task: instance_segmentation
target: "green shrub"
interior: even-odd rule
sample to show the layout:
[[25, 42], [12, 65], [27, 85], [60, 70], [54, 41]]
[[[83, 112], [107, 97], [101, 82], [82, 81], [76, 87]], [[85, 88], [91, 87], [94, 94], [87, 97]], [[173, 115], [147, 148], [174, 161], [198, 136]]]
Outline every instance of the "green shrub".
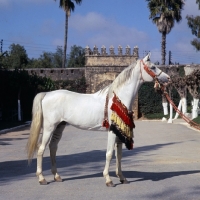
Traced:
[[198, 116], [198, 117], [193, 119], [192, 121], [193, 121], [198, 124], [200, 124], [200, 116]]
[[[139, 117], [143, 116], [147, 117], [147, 116], [152, 118], [154, 116], [153, 114], [163, 113], [162, 100], [162, 95], [158, 93], [154, 90], [154, 83], [144, 83], [141, 87], [138, 93], [138, 101], [139, 113]], [[178, 108], [179, 100], [180, 102], [180, 97], [177, 91], [173, 88], [171, 92], [171, 98], [172, 100]], [[192, 97], [191, 96], [188, 91], [187, 97], [187, 101], [188, 107], [190, 110]], [[156, 118], [156, 115], [155, 116]]]

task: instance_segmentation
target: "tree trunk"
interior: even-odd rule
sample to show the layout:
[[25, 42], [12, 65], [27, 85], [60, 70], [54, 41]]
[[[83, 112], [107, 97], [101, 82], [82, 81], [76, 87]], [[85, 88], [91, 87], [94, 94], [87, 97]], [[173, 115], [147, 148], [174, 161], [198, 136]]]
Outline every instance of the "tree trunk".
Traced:
[[[173, 108], [170, 102], [170, 116], [168, 120], [168, 123], [173, 123], [173, 118], [172, 120], [173, 116]], [[172, 97], [172, 86], [170, 86], [169, 91], [169, 95], [171, 99]]]
[[163, 95], [162, 96], [162, 103], [163, 107], [164, 115], [168, 115], [168, 105], [166, 97]]
[[[179, 108], [177, 109], [181, 111], [182, 107], [182, 99], [180, 99], [178, 107]], [[179, 114], [177, 112], [174, 118], [174, 119], [178, 119]]]
[[64, 44], [64, 48], [63, 59], [62, 68], [65, 68], [66, 67], [66, 63], [67, 51], [67, 45], [68, 31], [68, 15], [66, 10], [65, 15], [65, 29]]
[[192, 113], [192, 119], [196, 118], [197, 116], [198, 118], [198, 107], [199, 99], [197, 98], [193, 98], [193, 102]]
[[162, 40], [161, 44], [162, 58], [162, 65], [165, 65], [166, 57], [166, 32], [162, 32]]
[[[178, 85], [175, 87], [181, 99], [178, 107], [179, 110], [182, 111], [182, 112], [184, 115], [187, 111], [187, 98], [186, 100], [187, 94], [187, 88], [185, 85], [184, 88], [181, 82], [178, 83], [181, 85]], [[174, 118], [175, 119], [177, 119], [179, 115], [177, 112]]]

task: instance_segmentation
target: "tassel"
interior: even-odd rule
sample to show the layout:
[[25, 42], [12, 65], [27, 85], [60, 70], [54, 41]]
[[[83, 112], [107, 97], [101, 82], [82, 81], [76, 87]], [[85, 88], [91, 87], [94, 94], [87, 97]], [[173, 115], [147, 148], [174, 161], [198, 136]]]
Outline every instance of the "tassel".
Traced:
[[102, 126], [106, 128], [107, 130], [109, 127], [109, 123], [107, 119], [106, 118], [103, 122]]
[[110, 108], [113, 111], [111, 115], [111, 120], [110, 131], [114, 131], [112, 132], [115, 133], [123, 143], [125, 143], [127, 149], [133, 149], [133, 128], [135, 128], [134, 120], [133, 116], [133, 112], [128, 110], [126, 107], [118, 98], [114, 92], [113, 102]]
[[119, 108], [117, 104], [116, 106], [116, 103], [113, 103], [111, 107], [111, 110], [115, 111], [120, 118], [129, 126], [132, 128], [134, 128], [134, 126], [132, 114], [131, 115], [127, 112], [129, 111], [124, 111]]

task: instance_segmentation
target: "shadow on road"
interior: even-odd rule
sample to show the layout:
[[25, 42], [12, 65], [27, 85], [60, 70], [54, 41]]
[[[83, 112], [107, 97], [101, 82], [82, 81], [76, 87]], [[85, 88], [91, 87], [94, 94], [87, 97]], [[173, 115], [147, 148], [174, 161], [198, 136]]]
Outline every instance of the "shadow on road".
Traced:
[[[92, 171], [96, 171], [96, 169], [101, 169], [105, 166], [101, 163], [105, 161], [106, 150], [95, 150], [87, 152], [79, 153], [68, 155], [63, 155], [57, 156], [57, 165], [58, 169], [63, 168], [62, 173], [65, 171], [70, 171], [71, 176], [77, 175], [73, 178], [65, 179], [64, 180], [80, 179], [85, 178], [102, 177], [102, 172], [89, 175], [81, 176], [77, 176], [78, 171], [84, 171], [85, 169], [91, 173]], [[0, 183], [11, 181], [17, 179], [20, 175], [20, 178], [24, 178], [30, 174], [35, 173], [36, 169], [36, 159], [33, 159], [31, 166], [28, 166], [27, 160], [23, 160], [11, 161], [0, 162], [0, 168], [3, 176], [1, 176]], [[153, 172], [137, 172], [125, 171], [124, 173], [126, 177], [135, 178], [139, 179], [135, 181], [152, 180], [156, 181], [175, 176], [184, 175], [194, 173], [199, 173], [200, 171], [173, 172], [151, 173]], [[166, 146], [173, 145], [177, 143], [166, 143], [164, 144], [159, 144], [146, 146], [138, 147], [131, 151], [123, 149], [123, 157], [133, 157], [139, 154], [143, 153], [157, 150]], [[43, 162], [43, 171], [48, 170], [50, 171], [51, 167], [50, 158], [48, 157], [44, 157]], [[70, 167], [74, 167], [72, 171]], [[73, 175], [73, 171], [75, 171]]]
[[[200, 170], [191, 170], [189, 171], [179, 171], [173, 172], [175, 171], [165, 172], [152, 172], [128, 171], [123, 171], [124, 176], [128, 179], [130, 178], [133, 179], [137, 179], [133, 181], [129, 181], [130, 183], [132, 182], [136, 182], [149, 180], [154, 181], [160, 181], [166, 179], [175, 177], [184, 175], [188, 175], [193, 174], [200, 173]], [[91, 174], [89, 175], [79, 176], [68, 178], [63, 179], [63, 181], [73, 180], [80, 179], [86, 179], [98, 177], [102, 177], [103, 176], [102, 172], [100, 173]], [[115, 173], [116, 172], [110, 172], [110, 176], [116, 176]], [[117, 185], [119, 185], [118, 183]]]

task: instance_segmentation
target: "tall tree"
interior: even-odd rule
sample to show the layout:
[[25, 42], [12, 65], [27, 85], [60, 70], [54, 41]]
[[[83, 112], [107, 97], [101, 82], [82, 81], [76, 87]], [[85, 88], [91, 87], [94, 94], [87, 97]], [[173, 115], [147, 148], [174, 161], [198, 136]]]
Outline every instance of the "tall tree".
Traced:
[[53, 54], [54, 56], [54, 67], [58, 68], [62, 67], [62, 61], [63, 55], [63, 51], [62, 47], [58, 46], [55, 53]]
[[156, 24], [159, 31], [162, 35], [161, 49], [162, 53], [161, 52], [162, 58], [162, 63], [164, 66], [166, 59], [166, 35], [170, 33], [171, 30], [174, 26], [175, 22], [180, 22], [182, 18], [181, 16], [181, 12], [183, 8], [184, 2], [183, 0], [145, 0], [148, 1], [148, 7], [150, 11], [150, 15], [149, 18]]
[[41, 56], [37, 59], [33, 58], [28, 60], [30, 61], [29, 62], [27, 66], [29, 68], [60, 68], [62, 67], [62, 63], [63, 51], [61, 47], [59, 46], [58, 46], [55, 53], [49, 52], [45, 52], [45, 50]]
[[8, 68], [25, 68], [27, 66], [28, 62], [28, 56], [24, 47], [18, 44], [12, 44], [9, 46], [9, 50], [7, 54], [3, 57], [1, 62], [3, 66], [3, 67]]
[[67, 67], [84, 67], [85, 65], [85, 52], [84, 48], [83, 48], [80, 46], [73, 45], [71, 48], [70, 55], [69, 55]]
[[[195, 47], [197, 51], [200, 51], [200, 16], [187, 15], [186, 18], [188, 21], [188, 25], [191, 30], [192, 34], [196, 36], [196, 38], [194, 38], [191, 42], [191, 44]], [[200, 8], [200, 0], [196, 0], [196, 2], [198, 6], [199, 10]]]
[[63, 9], [65, 12], [65, 29], [64, 44], [64, 49], [63, 60], [62, 67], [64, 68], [66, 64], [66, 60], [67, 48], [68, 30], [68, 18], [69, 18], [72, 11], [74, 11], [75, 7], [74, 3], [73, 2], [73, 1], [77, 4], [81, 4], [82, 2], [82, 0], [61, 0], [59, 2], [59, 7]]

